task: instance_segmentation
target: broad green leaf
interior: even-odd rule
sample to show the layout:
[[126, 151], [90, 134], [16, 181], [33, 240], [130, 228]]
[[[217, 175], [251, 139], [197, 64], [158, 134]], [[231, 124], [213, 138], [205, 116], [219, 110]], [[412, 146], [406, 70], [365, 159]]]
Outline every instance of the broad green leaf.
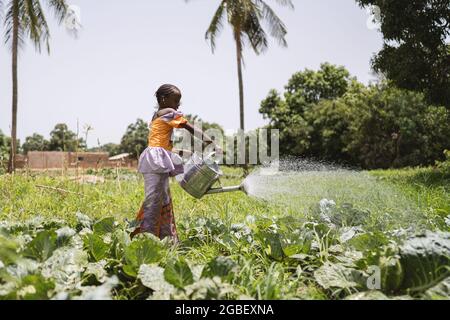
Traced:
[[447, 277], [447, 278], [435, 286], [429, 289], [425, 292], [425, 296], [427, 299], [440, 300], [450, 300], [450, 277]]
[[354, 294], [351, 295], [346, 297], [345, 300], [389, 300], [389, 298], [381, 292], [376, 290], [369, 290], [371, 291], [367, 291]]
[[216, 277], [212, 278], [203, 278], [196, 282], [183, 288], [185, 290], [177, 290], [173, 296], [173, 299], [178, 300], [182, 299], [183, 300], [189, 299], [190, 300], [219, 300], [230, 299], [236, 298], [237, 292], [232, 285], [222, 282], [221, 277]]
[[262, 247], [263, 247], [266, 254], [275, 260], [280, 261], [285, 257], [280, 239], [280, 235], [274, 233], [261, 231], [256, 234], [256, 237], [260, 240]]
[[16, 292], [17, 298], [27, 300], [47, 300], [50, 298], [49, 295], [50, 293], [55, 287], [53, 280], [44, 278], [42, 275], [29, 275], [22, 279], [21, 287]]
[[107, 233], [111, 233], [114, 232], [115, 226], [115, 221], [113, 217], [108, 217], [96, 222], [93, 226], [93, 232], [99, 235], [103, 235]]
[[218, 256], [212, 260], [207, 264], [203, 270], [201, 277], [206, 277], [213, 278], [214, 276], [218, 276], [222, 278], [227, 278], [232, 277], [237, 270], [237, 265], [231, 258], [222, 256]]
[[73, 290], [81, 283], [81, 275], [88, 263], [88, 254], [84, 251], [73, 248], [64, 247], [56, 250], [52, 256], [42, 264], [42, 274], [45, 278], [54, 279], [56, 286], [55, 290], [58, 292], [69, 290]]
[[402, 289], [412, 292], [421, 292], [431, 287], [436, 285], [450, 275], [450, 233], [446, 232], [427, 232], [418, 236], [412, 237], [404, 242], [400, 249], [401, 262], [404, 273], [404, 280], [401, 285]]
[[13, 263], [17, 260], [18, 257], [17, 250], [19, 246], [16, 242], [10, 239], [4, 237], [0, 235], [0, 260], [3, 265], [6, 266]]
[[47, 260], [51, 256], [53, 252], [57, 247], [57, 234], [53, 231], [49, 231], [45, 230], [38, 233], [34, 239], [28, 244], [24, 252], [25, 256], [36, 259], [41, 262]]
[[76, 213], [77, 223], [77, 230], [80, 230], [84, 228], [91, 228], [92, 223], [92, 219], [86, 215], [79, 212]]
[[389, 244], [389, 239], [381, 232], [376, 232], [372, 233], [365, 233], [357, 235], [346, 242], [353, 246], [356, 250], [360, 251], [364, 251], [369, 250], [378, 249], [385, 245]]
[[325, 289], [334, 289], [338, 288], [343, 289], [348, 289], [357, 287], [359, 285], [354, 280], [352, 276], [352, 270], [344, 267], [339, 264], [333, 264], [327, 261], [324, 265], [314, 272], [314, 277], [318, 284]]
[[124, 267], [124, 272], [131, 276], [136, 276], [140, 266], [143, 264], [150, 264], [155, 263], [160, 261], [164, 254], [164, 250], [163, 245], [160, 240], [155, 237], [149, 237], [144, 238], [140, 238], [131, 242], [129, 246], [125, 248], [125, 259], [126, 263]]
[[72, 298], [75, 300], [112, 300], [112, 291], [119, 283], [118, 277], [114, 275], [111, 277], [106, 279], [106, 280], [102, 285], [98, 286], [91, 286], [81, 287], [82, 295]]
[[85, 247], [90, 255], [95, 261], [99, 261], [108, 257], [109, 250], [109, 246], [103, 241], [101, 237], [96, 234], [86, 234], [83, 238]]
[[183, 258], [178, 258], [180, 259], [170, 261], [166, 266], [164, 273], [165, 280], [176, 287], [182, 289], [187, 286], [194, 282], [192, 273], [188, 264]]
[[[105, 269], [107, 262], [106, 260], [101, 260], [101, 261], [93, 263], [89, 263], [86, 268], [86, 269], [83, 274], [84, 276], [90, 278], [89, 276], [93, 276], [99, 283], [104, 283], [106, 280], [108, 275], [106, 270]], [[82, 282], [85, 284], [86, 282], [87, 281]]]
[[141, 282], [145, 286], [153, 290], [154, 291], [153, 295], [163, 299], [167, 299], [167, 300], [171, 298], [171, 294], [175, 291], [175, 287], [171, 284], [166, 281], [164, 277], [164, 269], [156, 265], [148, 265], [144, 264], [140, 266], [139, 271], [137, 277]]
[[71, 239], [76, 233], [76, 231], [75, 230], [71, 228], [66, 226], [56, 230], [57, 238], [57, 246], [60, 247], [64, 246], [69, 244]]

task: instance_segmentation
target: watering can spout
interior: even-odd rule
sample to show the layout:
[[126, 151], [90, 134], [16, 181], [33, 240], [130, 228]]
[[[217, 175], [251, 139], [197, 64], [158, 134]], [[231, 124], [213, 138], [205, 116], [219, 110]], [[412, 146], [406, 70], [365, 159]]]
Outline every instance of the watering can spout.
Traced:
[[243, 191], [245, 194], [246, 192], [246, 191], [243, 184], [242, 184], [238, 186], [223, 187], [217, 188], [212, 188], [207, 191], [206, 194], [211, 194], [224, 193], [228, 192]]

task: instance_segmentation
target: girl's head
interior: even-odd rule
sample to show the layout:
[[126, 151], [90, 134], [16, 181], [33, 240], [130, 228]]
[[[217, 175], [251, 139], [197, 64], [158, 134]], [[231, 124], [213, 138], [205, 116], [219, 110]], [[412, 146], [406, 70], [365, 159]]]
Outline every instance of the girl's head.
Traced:
[[158, 90], [156, 91], [155, 95], [157, 99], [158, 103], [160, 109], [168, 108], [172, 108], [176, 110], [179, 108], [180, 104], [181, 96], [181, 92], [179, 88], [178, 88], [174, 85], [169, 84], [165, 84], [161, 86], [160, 86]]

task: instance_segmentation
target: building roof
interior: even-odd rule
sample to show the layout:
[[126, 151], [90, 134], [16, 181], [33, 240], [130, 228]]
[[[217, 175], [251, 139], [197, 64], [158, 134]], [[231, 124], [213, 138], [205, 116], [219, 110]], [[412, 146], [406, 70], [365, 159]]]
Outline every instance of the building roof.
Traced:
[[130, 155], [130, 153], [124, 153], [111, 157], [109, 157], [109, 159], [110, 161], [121, 160], [129, 157]]

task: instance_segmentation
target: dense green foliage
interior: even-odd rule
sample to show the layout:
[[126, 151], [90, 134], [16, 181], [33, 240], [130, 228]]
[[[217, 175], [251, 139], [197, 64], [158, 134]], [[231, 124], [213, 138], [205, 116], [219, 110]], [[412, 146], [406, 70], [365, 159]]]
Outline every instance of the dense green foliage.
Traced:
[[407, 1], [389, 0], [355, 0], [360, 6], [376, 5], [380, 10], [381, 31], [384, 38], [384, 44], [382, 50], [373, 58], [373, 66], [375, 70], [384, 74], [400, 88], [423, 92], [431, 103], [450, 107], [450, 46], [449, 42], [450, 30], [450, 5], [448, 0], [411, 0]]
[[127, 127], [126, 131], [121, 140], [120, 146], [122, 151], [132, 154], [137, 159], [142, 152], [148, 145], [148, 140], [149, 130], [148, 125], [145, 121], [141, 119], [137, 119], [135, 123], [131, 124]]
[[66, 151], [73, 152], [77, 150], [83, 150], [85, 147], [85, 141], [81, 138], [77, 138], [77, 134], [71, 131], [66, 124], [62, 123], [61, 124], [57, 124], [54, 128], [50, 133], [49, 150], [54, 151]]
[[427, 165], [443, 159], [443, 151], [450, 148], [450, 126], [450, 113], [446, 108], [427, 104], [422, 94], [395, 88], [386, 83], [365, 86], [349, 76], [348, 72], [342, 67], [323, 64], [318, 72], [307, 70], [294, 74], [285, 87], [284, 98], [273, 89], [261, 103], [260, 112], [270, 120], [270, 127], [280, 129], [280, 152], [286, 155], [307, 156], [355, 165], [367, 168], [382, 168]]
[[35, 133], [32, 136], [26, 137], [25, 141], [22, 146], [23, 153], [26, 154], [30, 151], [49, 151], [50, 147], [50, 144], [42, 135]]

